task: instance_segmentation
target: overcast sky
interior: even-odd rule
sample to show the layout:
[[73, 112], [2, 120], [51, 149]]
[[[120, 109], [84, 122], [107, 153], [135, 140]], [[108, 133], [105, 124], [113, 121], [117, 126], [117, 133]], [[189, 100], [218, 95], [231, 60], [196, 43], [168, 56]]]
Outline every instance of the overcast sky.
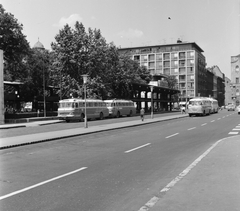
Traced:
[[31, 47], [39, 40], [43, 44], [46, 49], [51, 49], [50, 43], [55, 41], [54, 37], [66, 23], [73, 26], [77, 20], [83, 23], [85, 28], [100, 29], [103, 37], [105, 37], [108, 43], [113, 42], [116, 46], [127, 47], [147, 46], [152, 45], [176, 43], [179, 37], [182, 41], [195, 42], [204, 50], [208, 68], [216, 64], [226, 76], [230, 78], [231, 64], [230, 57], [240, 54], [240, 0], [0, 0], [0, 2], [6, 11], [12, 13], [24, 27], [23, 33], [26, 35]]

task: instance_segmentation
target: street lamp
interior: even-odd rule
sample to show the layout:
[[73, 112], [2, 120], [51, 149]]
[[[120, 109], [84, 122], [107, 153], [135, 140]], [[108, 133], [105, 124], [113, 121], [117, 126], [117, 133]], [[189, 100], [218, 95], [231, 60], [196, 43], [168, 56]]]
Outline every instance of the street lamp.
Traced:
[[151, 92], [151, 119], [153, 119], [153, 86], [150, 86]]
[[84, 126], [86, 128], [88, 128], [87, 120], [87, 116], [86, 103], [86, 87], [87, 79], [88, 75], [86, 74], [82, 75], [83, 78], [84, 90], [85, 105], [85, 111]]
[[43, 67], [43, 93], [44, 107], [44, 117], [46, 117], [46, 105], [45, 92], [45, 72]]

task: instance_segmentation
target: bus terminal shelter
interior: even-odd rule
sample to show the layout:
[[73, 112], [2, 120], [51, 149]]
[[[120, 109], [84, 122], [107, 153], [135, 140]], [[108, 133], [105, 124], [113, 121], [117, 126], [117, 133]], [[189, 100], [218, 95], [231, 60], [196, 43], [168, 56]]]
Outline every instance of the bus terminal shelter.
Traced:
[[[151, 105], [153, 101], [153, 110], [154, 112], [167, 111], [172, 111], [172, 109], [174, 101], [172, 96], [175, 95], [179, 95], [180, 91], [175, 89], [165, 88], [167, 87], [154, 86], [150, 85], [133, 83], [132, 86], [131, 100], [136, 103], [136, 109], [138, 113], [140, 112], [141, 108], [144, 108], [146, 113], [151, 111]], [[151, 86], [153, 87], [152, 92], [151, 91]], [[174, 98], [177, 99], [179, 98]]]

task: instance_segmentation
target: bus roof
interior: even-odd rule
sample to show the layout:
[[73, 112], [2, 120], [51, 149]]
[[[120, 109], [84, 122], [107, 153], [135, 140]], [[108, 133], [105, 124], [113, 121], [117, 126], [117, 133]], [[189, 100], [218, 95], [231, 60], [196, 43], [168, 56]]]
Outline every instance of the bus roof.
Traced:
[[[70, 99], [65, 99], [58, 101], [61, 102], [84, 102], [85, 100], [85, 99], [77, 98], [68, 98]], [[86, 99], [87, 103], [88, 102], [105, 102], [99, 99]]]

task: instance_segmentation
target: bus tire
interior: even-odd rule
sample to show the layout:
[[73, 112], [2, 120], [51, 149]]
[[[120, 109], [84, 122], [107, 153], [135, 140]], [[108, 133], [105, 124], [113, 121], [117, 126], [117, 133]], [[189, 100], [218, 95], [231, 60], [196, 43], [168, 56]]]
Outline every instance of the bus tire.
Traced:
[[119, 118], [120, 116], [120, 112], [118, 110], [116, 117]]
[[71, 122], [69, 121], [71, 120], [66, 120], [67, 123]]
[[189, 114], [189, 117], [193, 116], [191, 115], [193, 114]]
[[100, 118], [99, 116], [100, 120], [102, 120], [104, 119], [104, 116], [102, 112], [100, 114]]

